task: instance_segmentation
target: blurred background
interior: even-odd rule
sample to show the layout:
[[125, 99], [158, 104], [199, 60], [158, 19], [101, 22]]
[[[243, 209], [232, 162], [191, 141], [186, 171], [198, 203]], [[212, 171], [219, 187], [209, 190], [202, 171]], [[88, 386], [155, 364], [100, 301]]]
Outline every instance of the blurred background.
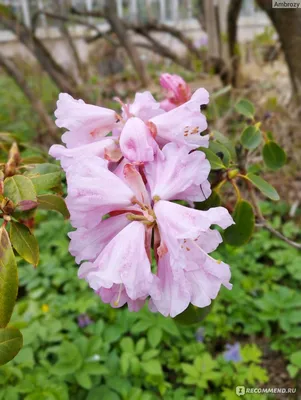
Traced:
[[[6, 133], [12, 133], [23, 149], [23, 156], [46, 156], [49, 146], [60, 141], [61, 132], [54, 123], [54, 112], [59, 92], [66, 92], [89, 103], [119, 109], [113, 97], [130, 100], [137, 91], [150, 90], [159, 101], [165, 96], [158, 82], [162, 72], [181, 75], [194, 90], [203, 86], [210, 92], [211, 102], [205, 111], [209, 124], [209, 131], [218, 130], [233, 141], [240, 134], [245, 121], [235, 111], [235, 105], [242, 97], [252, 101], [256, 110], [256, 121], [260, 122], [264, 130], [271, 132], [287, 153], [287, 164], [277, 172], [265, 171], [265, 178], [275, 186], [281, 197], [279, 202], [260, 201], [261, 210], [272, 226], [291, 240], [300, 242], [301, 198], [301, 9], [273, 9], [269, 0], [1, 0], [0, 6], [0, 137], [3, 142]], [[78, 280], [76, 261], [68, 254], [68, 239], [69, 223], [56, 214], [39, 212], [36, 223], [36, 233], [40, 246], [40, 264], [36, 269], [22, 261], [19, 269], [20, 289], [12, 323], [21, 329], [24, 339], [24, 347], [13, 361], [0, 368], [0, 400], [63, 400], [67, 399], [110, 400], [232, 400], [236, 399], [235, 386], [262, 388], [296, 388], [296, 393], [245, 394], [245, 399], [297, 399], [301, 392], [301, 255], [299, 250], [259, 228], [247, 245], [237, 248], [224, 245], [213, 256], [231, 264], [233, 291], [222, 290], [205, 319], [198, 316], [190, 325], [143, 310], [132, 314], [126, 309], [114, 309], [100, 302], [86, 283]]]

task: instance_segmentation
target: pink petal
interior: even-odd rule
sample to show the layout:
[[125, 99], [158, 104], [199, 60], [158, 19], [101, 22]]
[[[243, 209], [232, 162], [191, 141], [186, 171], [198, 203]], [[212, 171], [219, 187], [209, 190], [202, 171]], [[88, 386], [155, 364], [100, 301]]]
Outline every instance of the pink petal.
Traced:
[[199, 236], [195, 242], [200, 247], [207, 253], [210, 253], [216, 249], [222, 241], [222, 239], [221, 235], [218, 230], [214, 229], [209, 229], [209, 230], [205, 232], [201, 232]]
[[68, 148], [72, 148], [84, 144], [90, 143], [95, 141], [109, 133], [113, 128], [118, 117], [115, 111], [105, 108], [87, 104], [82, 100], [76, 100], [66, 93], [60, 93], [55, 113], [56, 119], [57, 117], [56, 123], [58, 127], [67, 129], [71, 132], [66, 132], [62, 137], [63, 142], [66, 143]]
[[142, 308], [145, 303], [145, 298], [135, 300], [131, 300], [126, 293], [123, 285], [118, 285], [114, 284], [111, 289], [103, 288], [99, 289], [97, 293], [100, 297], [104, 303], [108, 303], [114, 308], [118, 308], [123, 306], [124, 304], [128, 303], [128, 307], [130, 311], [138, 311]]
[[94, 261], [99, 255], [107, 244], [126, 226], [130, 223], [125, 214], [123, 214], [118, 216], [112, 217], [102, 221], [92, 229], [80, 228], [73, 232], [69, 233], [70, 240], [69, 251], [75, 258], [78, 264], [84, 260]]
[[[189, 154], [189, 148], [185, 146], [180, 146], [174, 143], [169, 143], [162, 148], [163, 157], [159, 153], [156, 155], [155, 162], [146, 164], [145, 171], [152, 195], [152, 197], [157, 196], [165, 200], [177, 200], [181, 199], [195, 201], [200, 201], [204, 199], [204, 192], [200, 186], [204, 184], [204, 187], [208, 188], [207, 180], [210, 170], [210, 164], [206, 159], [204, 153], [199, 151], [195, 151]], [[207, 197], [210, 194], [207, 189]]]
[[184, 311], [188, 307], [190, 300], [190, 294], [187, 287], [183, 271], [181, 270], [177, 271], [177, 274], [174, 274], [169, 262], [169, 256], [165, 255], [164, 257], [159, 259], [158, 268], [158, 279], [155, 280], [155, 284], [160, 294], [159, 298], [152, 297], [149, 303], [150, 310], [154, 312], [158, 311], [163, 315], [167, 317], [168, 316], [174, 317]]
[[167, 112], [168, 111], [169, 111], [177, 107], [177, 104], [173, 103], [168, 99], [164, 99], [164, 100], [160, 102], [160, 108]]
[[91, 143], [77, 147], [69, 149], [61, 145], [54, 145], [50, 147], [49, 153], [50, 155], [61, 162], [61, 167], [65, 170], [74, 162], [78, 162], [78, 159], [84, 156], [84, 157], [95, 156], [103, 158], [105, 157], [106, 152], [112, 151], [116, 149], [117, 147], [116, 143], [111, 138], [107, 138], [94, 143]]
[[225, 229], [234, 223], [232, 216], [231, 216], [226, 208], [222, 207], [213, 207], [206, 211], [207, 215], [211, 222], [211, 224], [214, 224], [219, 226], [224, 229]]
[[134, 101], [129, 107], [130, 113], [135, 116], [139, 118], [145, 122], [151, 118], [164, 112], [160, 107], [160, 103], [157, 102], [149, 91], [146, 91], [142, 93], [136, 93]]
[[80, 267], [78, 271], [78, 278], [81, 279], [87, 279], [88, 274], [92, 271], [96, 269], [96, 268], [93, 263], [89, 262], [84, 262]]
[[206, 307], [211, 303], [211, 299], [213, 299], [216, 297], [221, 285], [221, 283], [218, 279], [213, 276], [208, 275], [200, 269], [191, 271], [185, 272], [185, 276], [190, 285], [191, 301], [192, 304], [198, 307]]
[[207, 147], [208, 145], [209, 135], [201, 136], [200, 133], [207, 129], [207, 124], [205, 116], [200, 111], [200, 106], [203, 104], [207, 104], [209, 100], [209, 93], [204, 89], [198, 89], [189, 101], [181, 105], [170, 111], [150, 119], [150, 123], [154, 125], [153, 134], [157, 134], [158, 137], [166, 142], [174, 141], [180, 144], [186, 143], [191, 148], [196, 148], [200, 146]]
[[121, 133], [120, 140], [120, 148], [123, 154], [129, 161], [134, 162], [142, 162], [153, 161], [154, 157], [154, 152], [156, 149], [156, 143], [150, 134], [149, 130], [145, 124], [141, 119], [135, 117], [128, 119]]
[[206, 211], [201, 211], [183, 206], [178, 204], [162, 200], [160, 200], [155, 204], [154, 209], [162, 238], [167, 244], [166, 238], [179, 239], [197, 239], [201, 232], [207, 231], [212, 223], [207, 216]]
[[150, 263], [147, 256], [144, 245], [145, 239], [145, 229], [142, 223], [138, 222], [132, 222], [111, 240], [94, 263], [98, 270], [88, 274], [87, 279], [91, 287], [95, 290], [99, 290], [101, 287], [110, 288], [115, 284], [124, 284], [127, 295], [133, 300], [143, 297], [148, 295], [152, 283], [153, 277], [151, 272]]
[[101, 220], [103, 215], [111, 211], [122, 209], [132, 205], [134, 194], [124, 182], [105, 167], [106, 162], [100, 158], [93, 156], [86, 158], [81, 159], [79, 164], [72, 164], [67, 171], [68, 195], [66, 199], [67, 205], [71, 215], [71, 221], [75, 227], [79, 227], [94, 228]]
[[136, 198], [141, 202], [144, 204], [150, 204], [149, 196], [142, 178], [140, 174], [137, 170], [135, 166], [131, 164], [126, 164], [124, 167], [124, 173], [125, 181], [129, 187], [134, 193]]

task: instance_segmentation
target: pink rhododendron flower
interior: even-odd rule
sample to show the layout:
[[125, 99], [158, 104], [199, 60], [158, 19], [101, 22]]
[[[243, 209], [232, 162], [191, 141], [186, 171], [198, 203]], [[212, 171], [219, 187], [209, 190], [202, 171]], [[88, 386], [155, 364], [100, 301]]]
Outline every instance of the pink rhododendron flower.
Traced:
[[161, 108], [166, 111], [169, 111], [186, 102], [191, 98], [191, 90], [188, 84], [184, 80], [183, 78], [175, 74], [162, 73], [160, 77], [160, 84], [164, 89], [166, 94], [166, 98], [160, 104]]
[[[220, 207], [206, 211], [200, 211], [174, 203], [168, 200], [185, 197], [185, 189], [190, 194], [192, 189], [205, 183], [209, 172], [209, 163], [201, 152], [188, 153], [187, 147], [180, 148], [175, 144], [171, 143], [166, 145], [158, 155], [159, 162], [156, 169], [156, 161], [146, 164], [144, 177], [139, 173], [139, 167], [125, 161], [122, 163], [123, 180], [107, 168], [107, 163], [97, 157], [81, 158], [81, 165], [73, 165], [67, 170], [68, 190], [67, 202], [71, 215], [71, 221], [79, 229], [71, 234], [70, 252], [76, 256], [76, 261], [87, 260], [80, 268], [79, 273], [100, 296], [117, 306], [126, 302], [139, 300], [139, 306], [149, 295], [152, 299], [151, 307], [167, 315], [175, 316], [186, 308], [191, 301], [205, 307], [216, 295], [222, 283], [229, 287], [229, 269], [225, 264], [221, 264], [207, 256], [206, 239], [213, 237], [209, 226], [216, 223], [225, 228], [233, 222], [226, 209]], [[181, 304], [167, 311], [165, 298], [171, 295], [165, 292], [170, 286], [168, 282], [174, 282], [173, 290], [181, 290], [186, 295], [175, 302]], [[151, 244], [152, 230], [156, 237], [156, 244], [154, 248], [158, 264], [158, 273], [154, 274], [151, 269]], [[201, 301], [196, 295], [199, 289], [194, 281], [195, 276], [199, 277], [206, 287]], [[190, 157], [192, 166], [191, 177], [188, 172]], [[220, 236], [214, 236], [215, 243], [219, 243]], [[102, 220], [104, 213], [109, 214], [109, 218]], [[200, 175], [194, 165], [199, 164]], [[167, 265], [166, 270], [162, 271], [163, 265]], [[198, 199], [204, 195], [200, 191]], [[191, 245], [191, 252], [186, 249]], [[149, 183], [145, 186], [144, 179]], [[216, 268], [210, 264], [216, 263]], [[118, 298], [122, 300], [119, 305]]]
[[70, 233], [70, 252], [81, 265], [78, 272], [79, 278], [85, 279], [102, 301], [116, 308], [128, 304], [129, 310], [138, 311], [149, 298], [149, 309], [173, 317], [184, 311], [190, 303], [205, 308], [217, 295], [222, 284], [231, 290], [229, 265], [208, 256], [222, 241], [220, 233], [211, 226], [217, 225], [224, 229], [234, 222], [223, 206], [201, 211], [173, 202], [181, 200], [191, 204], [195, 201], [204, 201], [211, 195], [211, 189], [208, 180], [210, 165], [204, 154], [195, 148], [208, 145], [209, 137], [200, 135], [207, 127], [206, 119], [200, 112], [200, 105], [209, 103], [209, 95], [205, 89], [199, 89], [192, 95], [182, 78], [165, 74], [162, 78], [162, 83], [169, 92], [169, 99], [176, 107], [166, 112], [149, 92], [137, 93], [133, 103], [125, 104], [117, 98], [121, 106], [120, 115], [109, 109], [86, 104], [65, 94], [60, 96], [56, 113], [58, 126], [69, 129], [62, 137], [67, 146], [53, 145], [49, 153], [58, 160], [66, 172], [68, 191], [66, 201], [70, 214], [71, 224], [77, 229]]
[[66, 93], [60, 93], [55, 114], [57, 118], [56, 123], [59, 127], [67, 128], [67, 132], [62, 135], [62, 140], [66, 145], [67, 149], [59, 144], [51, 147], [50, 154], [62, 162], [62, 167], [66, 170], [73, 161], [81, 155], [90, 156], [96, 155], [112, 162], [118, 162], [124, 155], [130, 162], [140, 163], [152, 161], [159, 147], [169, 142], [188, 145], [191, 149], [208, 145], [208, 136], [199, 136], [207, 127], [206, 118], [200, 113], [200, 106], [209, 102], [208, 92], [204, 89], [198, 89], [189, 100], [170, 112], [165, 112], [149, 92], [137, 93], [133, 104], [125, 104], [119, 99], [115, 99], [121, 106], [121, 116], [113, 110], [88, 104], [81, 100], [76, 100]]

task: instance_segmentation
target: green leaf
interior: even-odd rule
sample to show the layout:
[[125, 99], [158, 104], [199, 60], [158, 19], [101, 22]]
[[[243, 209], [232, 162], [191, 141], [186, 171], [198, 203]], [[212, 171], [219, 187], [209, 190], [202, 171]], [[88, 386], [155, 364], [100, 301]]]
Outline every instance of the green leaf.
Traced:
[[253, 118], [255, 111], [254, 106], [252, 103], [245, 99], [241, 99], [237, 104], [236, 102], [235, 109], [236, 111], [241, 114], [248, 118]]
[[194, 365], [191, 365], [186, 363], [182, 363], [181, 365], [183, 370], [185, 373], [186, 374], [194, 378], [199, 378], [199, 372]]
[[146, 343], [146, 339], [144, 337], [140, 339], [139, 339], [137, 343], [136, 342], [136, 346], [135, 351], [136, 355], [140, 355], [144, 352]]
[[12, 328], [5, 328], [0, 330], [0, 365], [4, 365], [15, 357], [18, 353], [22, 347], [23, 342], [23, 338], [21, 333], [18, 329]]
[[159, 360], [153, 359], [150, 360], [145, 362], [142, 362], [141, 366], [145, 372], [151, 375], [159, 376], [163, 375], [163, 372]]
[[22, 175], [16, 175], [5, 179], [4, 184], [4, 195], [13, 201], [16, 206], [18, 204], [22, 201], [26, 200], [30, 200], [35, 202], [37, 201], [35, 189], [30, 179]]
[[252, 236], [255, 224], [255, 219], [253, 209], [250, 203], [244, 200], [241, 200], [237, 202], [234, 210], [233, 217], [235, 224], [226, 229], [224, 233], [224, 238], [225, 242], [233, 246], [240, 246], [248, 242], [251, 237]]
[[206, 148], [201, 147], [197, 149], [202, 152], [205, 153], [206, 157], [210, 164], [212, 170], [217, 170], [224, 169], [226, 168], [222, 161], [220, 157], [219, 157], [212, 151]]
[[37, 156], [33, 155], [35, 156], [30, 156], [22, 158], [22, 164], [32, 164], [45, 163], [45, 158], [41, 156], [35, 155]]
[[17, 266], [15, 258], [8, 234], [5, 228], [2, 226], [0, 229], [0, 328], [4, 328], [8, 323], [10, 319], [15, 303], [18, 291], [18, 277]]
[[289, 373], [290, 377], [294, 379], [297, 375], [299, 371], [299, 368], [297, 366], [290, 364], [287, 367], [287, 369]]
[[90, 390], [86, 400], [120, 400], [120, 399], [119, 395], [104, 385], [93, 388], [93, 389]]
[[243, 361], [247, 363], [248, 362], [254, 362], [259, 364], [261, 359], [262, 353], [258, 346], [254, 344], [246, 344], [240, 351]]
[[212, 141], [211, 140], [209, 147], [210, 150], [214, 152], [222, 161], [225, 166], [228, 167], [231, 159], [231, 156], [228, 150], [223, 144]]
[[203, 308], [199, 308], [191, 304], [190, 304], [186, 310], [174, 318], [175, 321], [183, 325], [191, 325], [199, 323], [207, 316], [211, 309], [211, 305], [208, 306]]
[[276, 170], [282, 167], [286, 162], [286, 154], [284, 150], [276, 143], [272, 141], [268, 141], [264, 146], [262, 152], [264, 161], [268, 168], [273, 169], [271, 170]]
[[296, 352], [295, 351], [292, 355], [291, 353], [290, 359], [291, 363], [301, 369], [301, 350], [300, 350]]
[[262, 141], [262, 136], [261, 132], [257, 127], [253, 126], [247, 126], [249, 127], [245, 128], [241, 136], [240, 140], [243, 146], [248, 149], [252, 150], [258, 147]]
[[83, 360], [82, 356], [75, 344], [67, 342], [63, 342], [57, 351], [59, 359], [59, 361], [54, 365], [52, 369], [52, 373], [59, 375], [67, 375], [72, 374], [81, 369]]
[[54, 164], [45, 163], [43, 164], [38, 164], [32, 169], [28, 172], [26, 174], [27, 177], [30, 178], [35, 188], [37, 193], [41, 193], [60, 185], [61, 181], [61, 172], [60, 167]]
[[20, 223], [16, 222], [11, 222], [10, 229], [10, 237], [12, 245], [14, 248], [22, 258], [32, 265], [37, 266], [39, 259], [39, 246], [37, 240], [28, 227]]
[[143, 353], [142, 358], [141, 356], [142, 361], [147, 361], [158, 356], [159, 352], [159, 350], [157, 349], [150, 349], [152, 350], [147, 350], [147, 351]]
[[92, 386], [92, 382], [90, 377], [88, 373], [84, 370], [80, 370], [75, 373], [75, 378], [78, 384], [82, 387], [86, 389], [90, 389]]
[[64, 199], [62, 197], [52, 194], [44, 194], [46, 195], [42, 195], [38, 196], [38, 204], [39, 204], [38, 208], [40, 209], [49, 210], [53, 210], [58, 212], [62, 214], [64, 217], [66, 219], [70, 217], [70, 215], [65, 203]]
[[103, 365], [101, 365], [95, 362], [88, 362], [90, 363], [86, 363], [84, 367], [84, 371], [88, 373], [90, 375], [98, 376], [105, 375], [109, 374], [109, 370]]
[[155, 326], [149, 329], [147, 335], [148, 341], [153, 348], [157, 347], [160, 342], [162, 338], [162, 330], [159, 328]]
[[211, 133], [212, 137], [213, 135], [213, 140], [217, 142], [222, 144], [225, 148], [226, 147], [230, 154], [233, 159], [237, 158], [236, 157], [236, 153], [235, 148], [233, 144], [229, 138], [220, 132], [215, 130], [214, 129]]
[[133, 339], [129, 337], [126, 337], [122, 339], [120, 343], [120, 346], [123, 352], [133, 353], [135, 352], [134, 348], [134, 344]]
[[272, 186], [262, 178], [254, 174], [250, 173], [249, 173], [244, 177], [247, 179], [258, 189], [267, 197], [275, 201], [279, 200], [279, 196], [275, 188]]
[[140, 320], [134, 325], [133, 326], [131, 330], [131, 333], [136, 334], [138, 334], [147, 330], [148, 330], [148, 328], [152, 326], [153, 322], [150, 320]]

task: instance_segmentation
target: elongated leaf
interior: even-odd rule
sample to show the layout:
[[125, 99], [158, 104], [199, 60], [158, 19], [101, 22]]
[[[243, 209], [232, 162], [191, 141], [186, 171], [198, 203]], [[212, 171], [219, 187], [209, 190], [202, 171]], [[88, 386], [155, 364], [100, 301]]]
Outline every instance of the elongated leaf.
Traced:
[[286, 154], [284, 150], [276, 143], [272, 141], [270, 141], [264, 145], [263, 150], [263, 157], [264, 161], [268, 168], [273, 169], [271, 170], [276, 170], [282, 167], [286, 162]]
[[28, 211], [33, 209], [37, 207], [38, 205], [38, 203], [34, 201], [30, 200], [22, 200], [18, 205], [18, 209], [21, 211]]
[[211, 309], [211, 305], [208, 306], [203, 308], [199, 308], [191, 304], [190, 304], [188, 308], [183, 312], [175, 317], [174, 320], [178, 323], [184, 325], [188, 325], [199, 324], [207, 316]]
[[46, 163], [42, 164], [38, 164], [32, 169], [28, 172], [26, 174], [27, 177], [30, 178], [38, 194], [42, 193], [57, 186], [61, 184], [61, 172], [60, 167], [54, 164]]
[[301, 369], [301, 350], [298, 351], [293, 353], [290, 357], [290, 361], [295, 365]]
[[160, 360], [154, 359], [140, 363], [144, 371], [149, 374], [152, 375], [159, 376], [163, 374], [161, 365], [159, 361]]
[[235, 224], [231, 226], [224, 231], [224, 238], [225, 242], [233, 246], [240, 246], [248, 242], [252, 235], [254, 230], [255, 222], [255, 218], [254, 214], [253, 209], [250, 203], [244, 200], [242, 200], [237, 202], [234, 210], [233, 217]]
[[0, 229], [0, 328], [4, 328], [8, 323], [10, 319], [15, 303], [17, 295], [18, 289], [18, 280], [17, 267], [15, 258], [6, 229], [2, 226]]
[[223, 144], [211, 141], [210, 144], [210, 150], [222, 160], [223, 164], [227, 167], [228, 167], [231, 159], [231, 156], [228, 150]]
[[16, 222], [11, 222], [10, 234], [11, 242], [14, 248], [18, 253], [21, 257], [31, 264], [37, 266], [39, 259], [39, 248], [38, 243], [35, 237], [31, 232], [28, 227], [20, 223]]
[[267, 197], [275, 201], [279, 200], [279, 196], [275, 188], [272, 186], [262, 178], [254, 174], [250, 173], [248, 173], [245, 177]]
[[262, 141], [262, 136], [261, 132], [257, 127], [253, 126], [248, 126], [243, 132], [240, 139], [241, 142], [244, 147], [250, 150], [252, 150], [258, 147]]
[[18, 353], [22, 347], [23, 343], [23, 338], [21, 333], [18, 329], [12, 328], [5, 328], [0, 330], [0, 365], [4, 365], [15, 357]]
[[253, 118], [255, 111], [254, 107], [252, 103], [245, 99], [241, 99], [235, 106], [235, 110], [239, 113], [243, 115], [248, 118]]
[[62, 197], [55, 195], [50, 194], [48, 195], [42, 195], [38, 196], [39, 209], [52, 210], [56, 211], [62, 214], [66, 219], [70, 217], [70, 215], [65, 203], [64, 199]]
[[12, 200], [14, 203], [16, 205], [25, 200], [30, 200], [36, 202], [36, 194], [34, 186], [30, 179], [25, 176], [21, 175], [16, 175], [5, 179], [4, 184], [4, 192], [5, 196]]
[[234, 159], [236, 158], [236, 153], [235, 148], [233, 144], [229, 138], [220, 132], [215, 130], [211, 132], [212, 135], [214, 140], [223, 145], [227, 148], [233, 160]]
[[25, 164], [34, 164], [45, 163], [45, 158], [44, 158], [41, 156], [35, 155], [37, 156], [33, 156], [22, 158], [22, 163]]
[[217, 170], [224, 169], [226, 168], [222, 161], [220, 157], [219, 157], [212, 151], [206, 148], [201, 147], [197, 150], [199, 150], [205, 153], [206, 157], [210, 163], [212, 171], [213, 170]]

